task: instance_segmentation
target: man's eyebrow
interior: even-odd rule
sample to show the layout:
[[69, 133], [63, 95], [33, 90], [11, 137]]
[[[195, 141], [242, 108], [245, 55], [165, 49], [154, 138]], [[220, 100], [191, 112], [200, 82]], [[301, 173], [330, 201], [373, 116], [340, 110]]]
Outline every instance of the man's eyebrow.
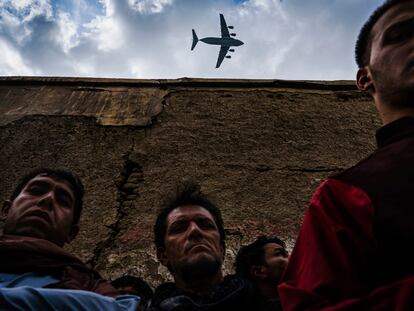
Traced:
[[171, 224], [178, 223], [176, 222], [181, 222], [186, 220], [186, 218], [180, 217], [178, 218], [177, 218], [171, 221]]
[[170, 224], [169, 223], [169, 227], [173, 226], [178, 224], [178, 225], [186, 222], [186, 219], [184, 218], [178, 218], [173, 220], [172, 220]]
[[33, 180], [27, 183], [29, 184], [26, 185], [26, 189], [27, 188], [34, 185], [46, 186], [50, 184], [49, 183], [43, 180]]
[[[26, 189], [31, 188], [29, 187], [33, 186], [49, 187], [50, 183], [48, 181], [42, 180], [36, 179], [38, 180], [33, 180], [27, 183], [29, 184], [26, 185]], [[63, 187], [58, 187], [57, 191], [58, 191], [61, 193], [63, 193], [69, 197], [72, 201], [75, 199], [71, 188], [67, 189]]]

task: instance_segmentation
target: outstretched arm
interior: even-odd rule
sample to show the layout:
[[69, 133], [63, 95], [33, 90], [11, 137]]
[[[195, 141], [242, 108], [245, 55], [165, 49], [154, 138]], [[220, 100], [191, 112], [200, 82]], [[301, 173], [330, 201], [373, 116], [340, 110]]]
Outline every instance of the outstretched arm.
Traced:
[[50, 311], [65, 310], [90, 311], [134, 311], [138, 310], [140, 299], [139, 297], [130, 295], [120, 296], [116, 298], [112, 298], [104, 296], [91, 292], [79, 290], [61, 289], [37, 288], [29, 287], [4, 288], [0, 288], [0, 310], [23, 310], [27, 311], [44, 310]]

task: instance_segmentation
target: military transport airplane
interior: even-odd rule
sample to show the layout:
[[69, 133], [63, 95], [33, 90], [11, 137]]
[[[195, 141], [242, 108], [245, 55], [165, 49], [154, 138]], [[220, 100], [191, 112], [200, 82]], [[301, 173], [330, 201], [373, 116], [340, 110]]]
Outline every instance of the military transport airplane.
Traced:
[[233, 53], [235, 50], [229, 48], [235, 46], [240, 46], [244, 44], [242, 41], [232, 38], [232, 37], [237, 35], [234, 33], [229, 33], [229, 29], [233, 29], [233, 26], [227, 26], [226, 22], [224, 18], [223, 14], [220, 14], [221, 37], [209, 37], [198, 39], [198, 38], [194, 29], [192, 29], [193, 40], [191, 50], [194, 49], [198, 41], [201, 41], [207, 44], [216, 45], [221, 45], [220, 49], [217, 62], [216, 64], [216, 68], [219, 68], [224, 58], [231, 58], [231, 55], [226, 55], [228, 51]]

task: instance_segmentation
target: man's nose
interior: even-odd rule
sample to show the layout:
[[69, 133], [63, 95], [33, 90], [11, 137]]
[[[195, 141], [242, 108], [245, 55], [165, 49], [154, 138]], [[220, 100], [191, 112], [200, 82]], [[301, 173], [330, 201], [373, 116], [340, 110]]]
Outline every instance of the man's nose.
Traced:
[[39, 206], [43, 207], [50, 208], [53, 206], [55, 198], [54, 196], [54, 192], [52, 191], [50, 191], [46, 193], [39, 199], [38, 204]]
[[198, 225], [194, 222], [191, 222], [189, 228], [189, 236], [193, 238], [197, 237], [201, 237], [202, 235], [202, 231]]

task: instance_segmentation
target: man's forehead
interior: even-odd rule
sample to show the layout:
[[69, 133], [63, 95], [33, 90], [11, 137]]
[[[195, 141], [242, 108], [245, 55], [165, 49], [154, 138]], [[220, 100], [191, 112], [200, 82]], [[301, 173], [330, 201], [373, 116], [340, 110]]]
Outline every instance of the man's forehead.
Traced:
[[275, 242], [272, 242], [265, 244], [264, 247], [266, 249], [272, 250], [275, 249], [283, 249], [285, 248], [281, 245]]
[[205, 208], [201, 206], [197, 205], [183, 205], [185, 206], [180, 206], [172, 210], [169, 214], [167, 218], [167, 223], [170, 223], [181, 219], [196, 218], [208, 218], [214, 220], [214, 218], [210, 212]]
[[32, 184], [40, 182], [58, 184], [58, 186], [72, 193], [74, 192], [71, 183], [65, 179], [57, 177], [58, 176], [52, 176], [45, 173], [40, 173], [42, 174], [37, 175], [28, 181], [25, 187], [27, 187]]
[[372, 36], [374, 40], [382, 35], [386, 29], [395, 24], [406, 20], [414, 17], [414, 1], [407, 1], [402, 3], [394, 5], [385, 12], [379, 19], [375, 24], [372, 30]]

